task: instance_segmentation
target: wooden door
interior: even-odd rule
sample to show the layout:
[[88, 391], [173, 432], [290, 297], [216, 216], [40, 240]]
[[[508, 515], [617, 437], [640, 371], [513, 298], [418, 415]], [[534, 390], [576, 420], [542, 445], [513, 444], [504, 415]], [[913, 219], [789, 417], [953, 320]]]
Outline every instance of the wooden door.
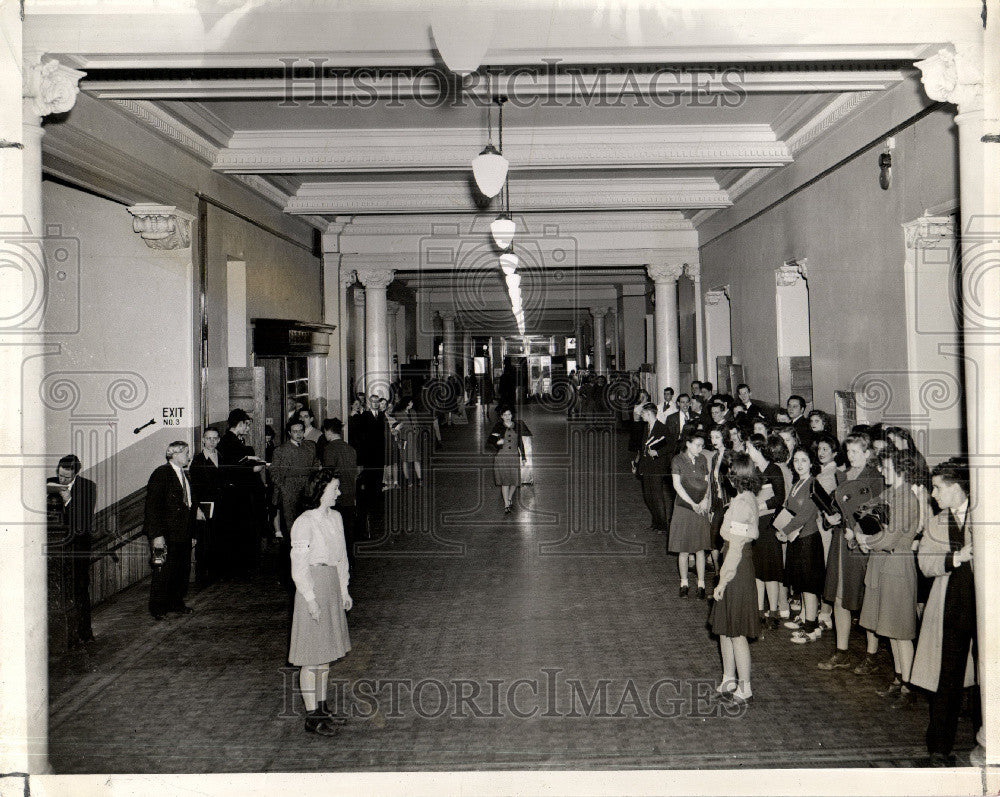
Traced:
[[253, 446], [256, 456], [264, 457], [265, 445], [264, 427], [265, 423], [265, 375], [263, 367], [240, 367], [238, 368], [229, 368], [229, 385], [230, 409], [242, 408], [252, 417], [248, 443]]

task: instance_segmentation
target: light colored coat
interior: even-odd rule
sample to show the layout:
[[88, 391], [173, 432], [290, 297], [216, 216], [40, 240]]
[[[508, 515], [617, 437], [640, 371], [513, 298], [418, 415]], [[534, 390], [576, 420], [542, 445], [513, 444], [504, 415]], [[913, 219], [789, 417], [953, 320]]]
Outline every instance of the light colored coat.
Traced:
[[[911, 684], [932, 691], [937, 691], [941, 664], [945, 597], [951, 572], [945, 570], [946, 557], [951, 555], [948, 525], [948, 511], [943, 511], [937, 516], [921, 539], [918, 554], [918, 563], [923, 574], [934, 579], [923, 614], [922, 624], [911, 673]], [[965, 677], [964, 686], [969, 687], [976, 683], [974, 657], [970, 648]], [[971, 543], [971, 529], [967, 523], [965, 534], [965, 544]]]

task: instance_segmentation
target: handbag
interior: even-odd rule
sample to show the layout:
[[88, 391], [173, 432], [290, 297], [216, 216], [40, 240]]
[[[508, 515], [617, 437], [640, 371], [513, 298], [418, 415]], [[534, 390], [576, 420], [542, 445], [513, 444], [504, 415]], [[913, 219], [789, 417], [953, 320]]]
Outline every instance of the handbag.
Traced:
[[853, 514], [854, 520], [863, 535], [874, 536], [883, 532], [890, 520], [890, 514], [888, 505], [884, 501], [863, 507]]
[[810, 487], [810, 498], [820, 511], [827, 515], [834, 515], [839, 513], [834, 497], [816, 480], [814, 479]]
[[782, 531], [789, 526], [795, 517], [795, 513], [787, 508], [783, 508], [772, 521], [772, 526], [773, 526], [780, 531]]

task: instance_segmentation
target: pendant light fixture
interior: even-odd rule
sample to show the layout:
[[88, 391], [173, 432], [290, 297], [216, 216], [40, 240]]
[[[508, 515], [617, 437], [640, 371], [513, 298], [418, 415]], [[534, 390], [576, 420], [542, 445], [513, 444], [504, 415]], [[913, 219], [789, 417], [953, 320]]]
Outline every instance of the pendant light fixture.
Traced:
[[510, 275], [515, 273], [519, 265], [519, 260], [517, 256], [511, 252], [506, 252], [500, 255], [500, 264], [505, 276]]
[[509, 162], [502, 155], [502, 117], [503, 107], [506, 97], [499, 97], [494, 100], [499, 106], [500, 151], [495, 148], [492, 141], [492, 108], [488, 107], [488, 144], [481, 153], [472, 160], [472, 166], [476, 184], [483, 195], [489, 198], [495, 197], [502, 189], [506, 180], [509, 166]]

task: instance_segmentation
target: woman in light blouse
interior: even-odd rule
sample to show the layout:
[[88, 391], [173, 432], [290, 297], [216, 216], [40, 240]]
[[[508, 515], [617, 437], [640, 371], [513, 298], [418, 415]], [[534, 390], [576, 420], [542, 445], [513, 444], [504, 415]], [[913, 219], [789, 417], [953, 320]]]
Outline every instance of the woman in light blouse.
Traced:
[[758, 513], [757, 496], [762, 484], [761, 474], [746, 454], [735, 454], [732, 459], [728, 480], [737, 494], [728, 505], [720, 532], [724, 540], [723, 561], [714, 595], [715, 602], [708, 617], [712, 633], [719, 635], [723, 670], [722, 680], [716, 690], [719, 695], [739, 703], [748, 703], [752, 698], [750, 679], [751, 664], [748, 638], [759, 637], [760, 625], [750, 542], [758, 536]]
[[352, 608], [352, 600], [348, 592], [349, 572], [342, 517], [334, 505], [340, 493], [339, 480], [333, 476], [333, 469], [323, 469], [313, 475], [305, 491], [304, 501], [310, 508], [297, 518], [291, 530], [291, 570], [296, 589], [288, 662], [300, 667], [299, 680], [301, 693], [308, 713], [305, 722], [305, 731], [331, 737], [345, 720], [344, 715], [333, 715], [327, 706], [326, 697], [330, 662], [342, 658], [351, 648], [345, 612]]

